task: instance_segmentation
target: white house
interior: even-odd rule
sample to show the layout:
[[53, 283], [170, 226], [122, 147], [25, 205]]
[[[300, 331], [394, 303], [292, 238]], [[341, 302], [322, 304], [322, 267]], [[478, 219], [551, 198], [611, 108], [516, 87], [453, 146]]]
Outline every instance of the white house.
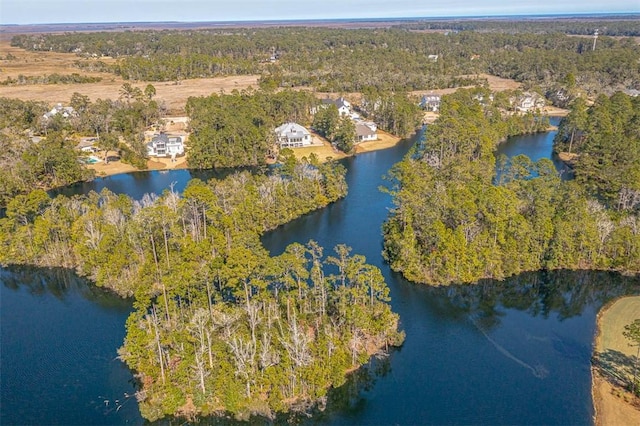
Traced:
[[438, 112], [440, 106], [441, 100], [441, 96], [436, 94], [430, 94], [422, 96], [419, 106], [424, 109], [429, 111]]
[[335, 105], [338, 109], [340, 116], [348, 116], [351, 112], [351, 104], [346, 100], [342, 96], [335, 100], [329, 99], [322, 99], [322, 106], [326, 107], [330, 105]]
[[377, 131], [377, 127], [375, 123], [369, 122], [357, 122], [355, 123], [357, 142], [372, 141], [378, 139]]
[[74, 108], [70, 106], [65, 107], [59, 102], [55, 107], [48, 112], [43, 115], [43, 118], [46, 120], [53, 118], [56, 114], [61, 114], [62, 117], [67, 118], [78, 115], [77, 114]]
[[520, 111], [526, 112], [531, 110], [535, 108], [543, 108], [545, 105], [545, 100], [539, 94], [526, 92], [516, 100], [516, 109]]
[[179, 136], [169, 136], [165, 133], [161, 133], [154, 136], [151, 141], [147, 145], [147, 152], [150, 157], [175, 157], [184, 154], [184, 146], [182, 138]]
[[288, 148], [301, 147], [311, 145], [312, 139], [310, 132], [305, 127], [293, 122], [289, 122], [280, 126], [275, 129], [277, 143], [279, 144], [281, 148]]

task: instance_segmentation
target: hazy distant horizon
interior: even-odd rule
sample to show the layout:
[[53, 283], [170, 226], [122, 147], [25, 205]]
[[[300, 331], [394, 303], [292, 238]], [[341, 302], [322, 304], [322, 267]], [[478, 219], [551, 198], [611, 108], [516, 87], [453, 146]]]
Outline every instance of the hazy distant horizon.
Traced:
[[635, 14], [640, 12], [640, 2], [636, 0], [611, 0], [605, 4], [588, 2], [581, 0], [550, 1], [546, 0], [522, 0], [517, 3], [509, 3], [499, 0], [397, 0], [391, 2], [384, 0], [326, 0], [322, 2], [315, 0], [236, 0], [232, 2], [218, 0], [61, 0], [0, 0], [0, 24], [5, 25], [143, 23], [165, 23], [176, 22], [187, 23], [295, 21], [407, 19], [480, 18], [528, 16]]
[[430, 20], [438, 21], [457, 20], [520, 20], [526, 20], [562, 18], [587, 18], [591, 17], [598, 18], [618, 17], [619, 18], [640, 16], [640, 12], [604, 12], [600, 13], [572, 13], [493, 15], [422, 16], [408, 17], [383, 17], [327, 18], [279, 19], [211, 20], [180, 21], [176, 20], [156, 21], [115, 21], [93, 22], [50, 22], [17, 24], [7, 23], [0, 23], [0, 27], [57, 26], [90, 25], [135, 25], [174, 24], [179, 25], [218, 24], [222, 26], [237, 24], [257, 24], [302, 23], [306, 22], [313, 23], [350, 22], [392, 22]]

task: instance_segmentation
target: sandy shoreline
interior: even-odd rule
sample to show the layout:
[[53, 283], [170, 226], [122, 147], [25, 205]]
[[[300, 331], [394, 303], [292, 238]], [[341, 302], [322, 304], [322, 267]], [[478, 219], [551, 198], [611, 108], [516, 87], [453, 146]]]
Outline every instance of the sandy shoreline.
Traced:
[[95, 171], [96, 177], [103, 177], [126, 173], [129, 173], [141, 171], [166, 170], [179, 169], [183, 169], [187, 168], [186, 157], [178, 157], [173, 163], [170, 158], [159, 158], [149, 159], [147, 162], [147, 167], [142, 169], [137, 168], [132, 165], [124, 163], [120, 161], [111, 162], [107, 164], [103, 162], [87, 165], [88, 168]]
[[[594, 425], [599, 426], [610, 426], [640, 424], [640, 401], [623, 388], [618, 376], [630, 374], [629, 365], [620, 365], [608, 359], [613, 354], [623, 354], [631, 359], [635, 354], [635, 348], [629, 346], [627, 340], [622, 334], [625, 325], [640, 317], [640, 296], [619, 299], [601, 309], [597, 316], [597, 325], [594, 346], [594, 353], [591, 370], [592, 374], [592, 395], [594, 410]], [[635, 407], [631, 402], [635, 402]]]

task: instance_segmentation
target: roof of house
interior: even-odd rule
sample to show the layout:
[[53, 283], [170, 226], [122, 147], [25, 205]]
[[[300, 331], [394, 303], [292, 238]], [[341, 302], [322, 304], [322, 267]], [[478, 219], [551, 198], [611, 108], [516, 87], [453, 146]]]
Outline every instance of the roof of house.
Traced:
[[169, 140], [168, 136], [164, 133], [159, 133], [161, 134], [154, 135], [151, 141], [151, 143], [156, 143], [161, 142], [165, 143], [165, 144], [169, 142]]
[[327, 105], [332, 104], [336, 105], [339, 109], [343, 107], [350, 109], [351, 104], [342, 97], [339, 97], [339, 98], [335, 100], [328, 98], [322, 100], [322, 103]]
[[423, 95], [422, 100], [423, 101], [439, 101], [441, 100], [441, 96], [437, 94], [426, 94], [428, 95]]
[[291, 138], [295, 138], [307, 135], [310, 135], [310, 132], [304, 127], [294, 122], [288, 122], [283, 124], [275, 129], [276, 134], [281, 137]]
[[376, 135], [376, 131], [375, 131], [364, 123], [356, 123], [355, 127], [357, 136], [371, 136]]
[[64, 107], [61, 103], [57, 103], [51, 110], [44, 114], [45, 119], [46, 118], [50, 118], [58, 114], [59, 113], [64, 115], [62, 116], [68, 117], [74, 115], [76, 112], [74, 108], [70, 106]]
[[182, 138], [179, 136], [170, 136], [163, 132], [160, 133], [153, 136], [151, 141], [150, 144], [159, 143], [169, 144], [178, 143], [182, 143]]

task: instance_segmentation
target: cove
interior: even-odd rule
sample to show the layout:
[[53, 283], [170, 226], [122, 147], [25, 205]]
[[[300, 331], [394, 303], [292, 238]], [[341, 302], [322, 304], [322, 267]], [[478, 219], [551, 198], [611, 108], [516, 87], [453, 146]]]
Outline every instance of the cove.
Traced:
[[[379, 191], [383, 176], [423, 134], [419, 134], [393, 148], [342, 160], [348, 170], [349, 196], [330, 206], [302, 217], [263, 236], [263, 243], [272, 254], [279, 254], [290, 242], [318, 241], [330, 256], [334, 245], [344, 242], [381, 269], [390, 287], [393, 309], [400, 314], [402, 328], [406, 333], [405, 344], [387, 358], [372, 362], [368, 369], [356, 372], [344, 386], [329, 393], [327, 408], [310, 418], [294, 418], [301, 423], [333, 424], [592, 424], [589, 366], [596, 314], [603, 304], [623, 294], [638, 294], [639, 280], [603, 272], [569, 271], [526, 273], [501, 282], [485, 281], [472, 285], [435, 288], [410, 283], [388, 269], [381, 256], [382, 244], [381, 226], [392, 206], [389, 195]], [[102, 293], [71, 274], [52, 273], [44, 269], [14, 268], [2, 270], [0, 288], [2, 385], [2, 424], [142, 424], [132, 392], [132, 373], [115, 358], [123, 339], [130, 303]], [[173, 182], [179, 192], [195, 172], [183, 170], [172, 172], [145, 172], [102, 179], [64, 190], [79, 193], [104, 187], [139, 198], [146, 192], [161, 192]], [[514, 137], [500, 147], [510, 147], [523, 139]], [[550, 149], [539, 155], [550, 156]]]

